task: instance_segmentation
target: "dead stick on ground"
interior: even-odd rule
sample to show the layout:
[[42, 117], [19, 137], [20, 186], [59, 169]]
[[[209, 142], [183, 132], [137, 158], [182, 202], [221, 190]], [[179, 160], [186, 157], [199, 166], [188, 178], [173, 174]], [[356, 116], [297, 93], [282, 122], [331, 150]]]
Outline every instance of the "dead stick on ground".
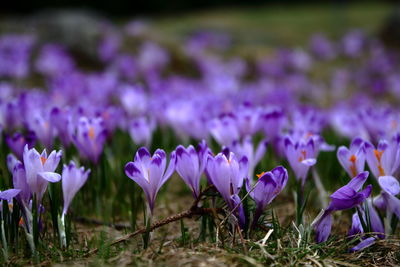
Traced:
[[[153, 224], [148, 231], [152, 231], [160, 227], [175, 221], [177, 221], [183, 218], [189, 218], [195, 215], [214, 214], [222, 211], [222, 209], [206, 208], [199, 208], [198, 203], [200, 202], [200, 198], [205, 194], [203, 193], [213, 188], [209, 186], [203, 191], [195, 201], [190, 209], [186, 211], [166, 218]], [[113, 241], [107, 246], [112, 246], [128, 240], [138, 235], [146, 232], [146, 228], [142, 228], [132, 233], [128, 234]], [[88, 252], [86, 255], [87, 256], [94, 254], [98, 252], [98, 247]]]

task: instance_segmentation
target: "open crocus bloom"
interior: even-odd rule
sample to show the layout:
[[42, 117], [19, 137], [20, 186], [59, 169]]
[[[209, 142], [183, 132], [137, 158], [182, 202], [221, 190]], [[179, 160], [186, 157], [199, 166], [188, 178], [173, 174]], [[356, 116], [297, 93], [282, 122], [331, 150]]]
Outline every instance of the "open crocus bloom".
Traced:
[[60, 175], [54, 172], [58, 165], [62, 155], [62, 151], [52, 151], [48, 157], [45, 149], [40, 155], [34, 148], [29, 150], [27, 144], [24, 149], [23, 159], [26, 173], [27, 182], [33, 194], [36, 194], [39, 203], [43, 195], [47, 188], [48, 182], [56, 182], [60, 181], [61, 177]]
[[368, 198], [371, 193], [372, 189], [372, 185], [369, 185], [364, 189], [360, 191], [360, 190], [367, 179], [369, 174], [368, 172], [362, 172], [355, 177], [346, 185], [342, 187], [335, 192], [330, 196], [331, 202], [327, 209], [320, 213], [320, 215], [315, 219], [313, 223], [314, 229], [316, 233], [316, 240], [318, 243], [326, 241], [330, 235], [332, 223], [332, 215], [333, 211], [350, 209], [358, 206], [362, 203]]
[[381, 176], [391, 176], [399, 168], [400, 162], [400, 145], [399, 138], [395, 137], [391, 142], [385, 140], [381, 140], [378, 144], [376, 149], [371, 143], [367, 142], [365, 143], [366, 153], [366, 159], [371, 170], [375, 177], [377, 178]]
[[302, 180], [301, 181], [304, 186], [308, 171], [311, 166], [315, 165], [316, 161], [316, 153], [317, 153], [315, 145], [313, 138], [301, 139], [297, 142], [293, 141], [290, 137], [286, 137], [284, 141], [285, 153], [290, 165], [294, 172], [298, 180]]
[[97, 163], [101, 154], [103, 150], [103, 146], [106, 139], [106, 131], [103, 119], [99, 118], [89, 119], [85, 117], [81, 117], [79, 120], [76, 133], [72, 136], [73, 140], [79, 151], [82, 156], [86, 158], [95, 163]]
[[361, 172], [364, 171], [365, 161], [366, 158], [364, 144], [366, 143], [360, 138], [354, 138], [350, 145], [349, 149], [344, 146], [339, 147], [337, 153], [337, 157], [340, 163], [349, 175], [350, 177], [354, 177]]
[[137, 183], [143, 190], [146, 196], [149, 206], [151, 212], [153, 212], [155, 200], [157, 194], [162, 185], [170, 178], [173, 173], [175, 169], [176, 159], [176, 153], [172, 152], [170, 156], [170, 161], [167, 169], [167, 162], [165, 150], [157, 149], [152, 157], [148, 150], [144, 146], [137, 151], [133, 162], [128, 162], [125, 167], [125, 174], [131, 179]]

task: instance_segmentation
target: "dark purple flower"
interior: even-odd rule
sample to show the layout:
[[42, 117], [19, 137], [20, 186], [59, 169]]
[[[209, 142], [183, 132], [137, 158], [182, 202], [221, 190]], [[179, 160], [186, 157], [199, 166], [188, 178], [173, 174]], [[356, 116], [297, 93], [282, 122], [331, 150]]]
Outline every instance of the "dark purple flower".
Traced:
[[360, 191], [360, 190], [367, 179], [369, 174], [368, 172], [362, 172], [355, 177], [346, 185], [342, 187], [335, 192], [330, 196], [331, 202], [327, 209], [320, 213], [320, 215], [314, 220], [313, 225], [314, 229], [316, 233], [316, 241], [319, 243], [326, 241], [330, 235], [332, 223], [332, 215], [333, 211], [350, 209], [358, 206], [366, 200], [370, 196], [373, 186], [369, 185], [364, 189]]
[[350, 145], [350, 149], [344, 146], [339, 147], [337, 153], [337, 157], [339, 161], [343, 168], [344, 168], [351, 178], [356, 176], [364, 170], [365, 161], [366, 157], [365, 154], [364, 141], [360, 138], [354, 138]]
[[166, 153], [160, 149], [156, 150], [152, 157], [147, 148], [143, 147], [137, 151], [133, 162], [128, 162], [125, 166], [125, 174], [131, 179], [137, 183], [143, 190], [146, 196], [149, 206], [151, 213], [153, 212], [155, 200], [157, 194], [162, 185], [170, 178], [173, 173], [175, 169], [176, 159], [176, 155], [173, 151], [170, 156], [170, 161], [167, 169], [167, 164]]
[[250, 195], [256, 203], [256, 209], [255, 214], [253, 220], [253, 225], [257, 222], [262, 213], [268, 204], [270, 204], [275, 197], [282, 191], [286, 184], [288, 179], [288, 174], [286, 168], [279, 166], [268, 172], [264, 172], [258, 175], [259, 179], [254, 186], [253, 191], [248, 177], [246, 180], [246, 188]]
[[18, 159], [22, 160], [24, 150], [24, 146], [27, 145], [29, 149], [33, 148], [36, 140], [34, 132], [30, 132], [25, 136], [17, 132], [12, 136], [6, 135], [6, 142], [9, 147], [13, 153], [17, 156]]

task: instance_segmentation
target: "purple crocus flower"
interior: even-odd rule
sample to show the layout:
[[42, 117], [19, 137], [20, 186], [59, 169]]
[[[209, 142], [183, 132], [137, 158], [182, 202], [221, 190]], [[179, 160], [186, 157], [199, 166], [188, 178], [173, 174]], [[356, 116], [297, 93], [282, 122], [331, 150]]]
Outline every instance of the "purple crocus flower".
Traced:
[[370, 195], [373, 187], [369, 185], [364, 189], [360, 191], [360, 190], [367, 179], [369, 174], [368, 172], [362, 172], [355, 177], [346, 185], [342, 187], [335, 192], [330, 196], [331, 202], [327, 209], [323, 210], [319, 216], [315, 219], [313, 223], [314, 229], [316, 233], [316, 241], [319, 243], [326, 241], [330, 235], [332, 223], [332, 215], [333, 211], [350, 209], [358, 206], [366, 200]]
[[72, 113], [70, 109], [63, 109], [56, 107], [51, 110], [50, 115], [50, 120], [52, 124], [55, 128], [62, 144], [66, 147], [70, 145], [72, 141], [73, 129], [74, 126], [72, 120]]
[[239, 161], [233, 152], [231, 152], [226, 147], [222, 153], [218, 153], [215, 157], [208, 155], [207, 166], [207, 173], [211, 182], [224, 199], [228, 206], [232, 210], [238, 205], [236, 212], [239, 214], [239, 220], [242, 227], [245, 222], [245, 218], [240, 215], [243, 211], [243, 206], [239, 205], [240, 201], [238, 196], [239, 192], [242, 187], [244, 179], [247, 175], [248, 169], [248, 161], [246, 157], [242, 157]]
[[315, 165], [316, 161], [316, 156], [317, 150], [313, 138], [305, 139], [301, 139], [295, 143], [291, 137], [286, 137], [284, 140], [284, 147], [287, 160], [288, 159], [289, 163], [295, 174], [297, 179], [301, 181], [302, 185], [304, 185], [307, 175], [308, 171], [311, 166]]
[[62, 184], [63, 194], [64, 200], [63, 215], [65, 215], [72, 200], [76, 193], [80, 190], [87, 180], [90, 173], [90, 169], [85, 171], [84, 167], [78, 168], [72, 160], [68, 165], [64, 165], [62, 173]]
[[208, 153], [204, 153], [204, 151], [200, 151], [201, 147], [199, 144], [199, 152], [191, 145], [187, 148], [180, 145], [176, 148], [176, 170], [183, 180], [189, 186], [193, 193], [194, 198], [198, 197], [200, 193], [200, 180], [203, 173], [205, 169], [207, 161]]
[[29, 150], [30, 149], [35, 146], [34, 145], [36, 140], [35, 135], [33, 132], [29, 132], [25, 137], [21, 134], [17, 132], [12, 136], [6, 135], [6, 142], [9, 147], [13, 153], [17, 156], [18, 159], [22, 160], [25, 145], [28, 145]]
[[384, 203], [384, 204], [388, 211], [389, 212], [394, 213], [400, 220], [400, 200], [396, 197], [400, 192], [400, 185], [397, 179], [392, 176], [382, 176], [378, 178], [378, 182], [382, 190], [381, 196], [382, 196]]
[[250, 179], [246, 178], [246, 188], [250, 195], [256, 203], [256, 209], [255, 214], [253, 220], [253, 226], [256, 224], [263, 211], [267, 205], [271, 203], [274, 198], [282, 191], [286, 184], [288, 179], [288, 174], [286, 168], [279, 166], [268, 172], [264, 172], [258, 175], [259, 179], [255, 185], [253, 191], [250, 183]]
[[27, 206], [28, 205], [31, 198], [32, 194], [31, 190], [27, 182], [26, 172], [24, 167], [22, 163], [18, 161], [15, 165], [12, 172], [13, 176], [13, 186], [15, 189], [19, 189], [21, 191], [17, 197], [17, 199], [23, 206]]
[[226, 146], [230, 147], [233, 142], [233, 141], [238, 140], [240, 136], [239, 131], [236, 120], [235, 120], [233, 116], [229, 115], [223, 115], [222, 117], [218, 118], [215, 119], [210, 122], [210, 132], [214, 139], [222, 146]]
[[370, 169], [376, 178], [383, 176], [389, 176], [393, 175], [395, 171], [399, 168], [400, 162], [400, 141], [398, 137], [396, 137], [390, 142], [383, 140], [379, 141], [378, 145], [376, 149], [371, 143], [367, 142], [365, 143], [366, 155], [366, 159]]
[[130, 124], [129, 127], [129, 133], [131, 137], [135, 144], [139, 144], [144, 145], [148, 147], [151, 143], [153, 132], [156, 126], [156, 123], [154, 119], [147, 119], [144, 117], [134, 119]]
[[170, 178], [173, 173], [175, 169], [176, 159], [176, 153], [172, 152], [170, 156], [170, 161], [167, 169], [166, 154], [164, 150], [158, 149], [155, 152], [152, 157], [148, 150], [144, 146], [137, 151], [133, 162], [128, 162], [125, 166], [125, 174], [131, 179], [137, 183], [143, 190], [146, 196], [149, 206], [151, 214], [154, 208], [155, 199], [158, 192], [162, 185]]
[[354, 138], [350, 145], [350, 149], [344, 146], [339, 147], [337, 153], [337, 157], [340, 163], [349, 175], [350, 177], [354, 177], [361, 172], [364, 171], [365, 160], [366, 156], [365, 157], [364, 141], [360, 138]]
[[34, 148], [30, 150], [26, 144], [24, 149], [23, 160], [27, 178], [27, 182], [33, 194], [36, 194], [37, 199], [39, 204], [41, 200], [43, 195], [47, 188], [48, 182], [56, 182], [60, 181], [61, 177], [60, 175], [54, 172], [58, 165], [62, 155], [62, 151], [52, 151], [48, 157], [47, 153], [45, 149], [40, 155]]
[[72, 136], [73, 140], [79, 151], [81, 156], [95, 163], [97, 163], [101, 154], [103, 150], [104, 142], [105, 144], [107, 134], [105, 129], [103, 120], [100, 118], [89, 119], [85, 117], [81, 117], [78, 123], [76, 133]]
[[254, 172], [255, 168], [265, 154], [267, 147], [268, 142], [264, 140], [260, 141], [255, 150], [252, 139], [250, 136], [246, 136], [242, 142], [236, 141], [233, 142], [231, 147], [233, 152], [240, 157], [246, 156], [248, 160], [248, 177], [253, 177]]

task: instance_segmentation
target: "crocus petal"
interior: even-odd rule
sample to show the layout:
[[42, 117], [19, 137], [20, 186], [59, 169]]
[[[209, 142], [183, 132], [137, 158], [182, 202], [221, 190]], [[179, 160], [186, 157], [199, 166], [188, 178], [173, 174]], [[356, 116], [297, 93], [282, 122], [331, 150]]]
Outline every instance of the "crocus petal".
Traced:
[[382, 189], [389, 193], [393, 195], [396, 195], [400, 193], [400, 185], [396, 178], [395, 178], [392, 176], [382, 176], [378, 178], [378, 182]]
[[38, 175], [39, 176], [49, 182], [56, 183], [54, 182], [59, 182], [61, 179], [61, 175], [53, 172], [39, 172]]
[[323, 211], [323, 212], [320, 216], [314, 224], [313, 222], [315, 232], [316, 234], [316, 242], [319, 243], [324, 242], [328, 239], [331, 232], [332, 222], [332, 217], [331, 212], [327, 211]]
[[312, 158], [307, 159], [303, 160], [302, 159], [301, 163], [307, 166], [312, 166], [316, 164], [316, 159]]
[[0, 192], [0, 199], [8, 201], [11, 201], [11, 199], [17, 196], [21, 191], [20, 189], [10, 189]]
[[370, 237], [361, 241], [359, 244], [354, 247], [350, 249], [350, 252], [354, 252], [359, 251], [370, 246], [374, 244], [376, 240], [376, 237]]
[[360, 190], [367, 179], [369, 175], [369, 172], [367, 171], [363, 171], [365, 172], [360, 173], [349, 182], [347, 186], [351, 187], [353, 190], [358, 191]]

